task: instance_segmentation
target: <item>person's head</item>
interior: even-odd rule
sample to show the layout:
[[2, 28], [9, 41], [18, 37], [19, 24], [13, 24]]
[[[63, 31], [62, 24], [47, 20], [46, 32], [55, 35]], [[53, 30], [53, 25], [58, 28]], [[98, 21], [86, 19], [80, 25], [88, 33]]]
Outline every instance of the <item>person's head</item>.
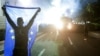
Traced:
[[22, 17], [18, 17], [17, 22], [18, 26], [23, 26], [23, 22], [24, 24]]

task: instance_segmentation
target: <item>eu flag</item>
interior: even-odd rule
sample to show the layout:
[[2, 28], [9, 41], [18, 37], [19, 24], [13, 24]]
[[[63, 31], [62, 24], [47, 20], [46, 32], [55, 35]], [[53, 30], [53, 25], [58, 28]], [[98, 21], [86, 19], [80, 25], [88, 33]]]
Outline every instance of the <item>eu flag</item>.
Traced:
[[[17, 21], [18, 17], [22, 17], [23, 18], [23, 22], [24, 22], [23, 26], [26, 26], [30, 21], [32, 17], [33, 15], [34, 17], [35, 12], [36, 14], [37, 8], [32, 8], [18, 7], [6, 5], [5, 8], [6, 6], [6, 10], [11, 19], [14, 23], [17, 27], [18, 26]], [[4, 56], [12, 56], [13, 55], [13, 51], [15, 47], [15, 36], [16, 38], [15, 34], [16, 36], [15, 31], [11, 25], [8, 21], [7, 19], [6, 21], [6, 33], [4, 47]], [[34, 43], [35, 38], [37, 33], [37, 28], [38, 28], [36, 23], [33, 22], [32, 26], [29, 28], [28, 33], [28, 39], [27, 46], [28, 52], [28, 56], [31, 56], [31, 48]], [[26, 40], [22, 39], [22, 42]], [[20, 33], [23, 34], [24, 36], [24, 33]]]

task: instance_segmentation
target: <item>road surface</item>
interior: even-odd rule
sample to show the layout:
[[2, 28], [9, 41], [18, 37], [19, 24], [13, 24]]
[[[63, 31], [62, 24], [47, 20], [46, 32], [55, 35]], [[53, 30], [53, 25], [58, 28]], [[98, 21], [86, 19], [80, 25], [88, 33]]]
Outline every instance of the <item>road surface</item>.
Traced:
[[[86, 37], [82, 34], [84, 33], [75, 33], [65, 34], [67, 33], [60, 34], [52, 32], [39, 32], [36, 38], [34, 45], [33, 45], [31, 50], [32, 56], [100, 56], [100, 39], [90, 37]], [[2, 55], [4, 54], [0, 55], [0, 56], [4, 56]]]
[[41, 33], [40, 35], [39, 33], [34, 44], [32, 48], [32, 52], [31, 50], [32, 54], [32, 56], [100, 56], [100, 39], [93, 38], [89, 37], [85, 37], [83, 33], [72, 33], [68, 34], [64, 33], [62, 34], [58, 34], [51, 32], [44, 32], [46, 33], [42, 32]]

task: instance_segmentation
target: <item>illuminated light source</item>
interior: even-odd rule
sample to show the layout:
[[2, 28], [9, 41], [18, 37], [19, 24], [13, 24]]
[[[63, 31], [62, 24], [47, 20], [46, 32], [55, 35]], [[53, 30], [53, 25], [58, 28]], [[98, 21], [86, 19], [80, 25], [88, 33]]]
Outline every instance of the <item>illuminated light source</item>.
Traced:
[[44, 15], [45, 19], [53, 20], [60, 19], [60, 18], [62, 14], [62, 10], [61, 12], [60, 8], [56, 7], [53, 7], [47, 11], [46, 12]]
[[55, 6], [60, 6], [60, 4], [61, 0], [54, 0], [50, 3]]
[[90, 23], [90, 21], [85, 22], [88, 23]]
[[72, 24], [70, 23], [68, 23], [67, 27], [70, 31], [72, 28]]
[[56, 21], [58, 22], [54, 23], [54, 25], [56, 28], [57, 29], [62, 29], [63, 27], [63, 23], [60, 21]]
[[59, 21], [60, 17], [61, 18], [63, 11], [62, 11], [60, 6], [61, 0], [52, 0], [51, 4], [54, 5], [46, 11], [45, 10], [44, 17], [45, 18], [44, 21], [46, 24], [53, 24], [57, 26], [57, 24], [60, 26], [60, 24], [59, 23], [55, 23], [55, 22]]
[[[59, 7], [53, 7], [47, 11], [44, 16], [45, 18], [45, 20], [44, 20], [46, 24], [53, 24], [56, 28], [57, 29], [62, 29], [63, 28], [63, 24], [60, 20], [60, 19], [62, 15], [63, 11], [61, 11]], [[54, 12], [54, 13], [53, 14], [53, 12]]]

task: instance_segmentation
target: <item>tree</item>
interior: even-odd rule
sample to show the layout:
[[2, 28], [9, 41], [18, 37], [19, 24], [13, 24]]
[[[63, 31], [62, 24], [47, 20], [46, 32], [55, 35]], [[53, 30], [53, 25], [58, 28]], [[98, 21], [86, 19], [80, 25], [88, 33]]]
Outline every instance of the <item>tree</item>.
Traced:
[[87, 7], [87, 10], [90, 16], [89, 22], [90, 21], [94, 23], [100, 23], [100, 1], [98, 0], [97, 2], [89, 4]]
[[86, 33], [87, 31], [88, 33], [88, 28], [91, 26], [87, 24], [87, 20], [88, 21], [92, 22], [89, 24], [93, 25], [94, 29], [96, 28], [100, 29], [100, 0], [97, 1], [92, 3], [89, 3], [87, 4], [83, 7], [82, 12], [80, 16], [80, 18], [84, 21], [85, 25], [84, 24], [85, 35]]

